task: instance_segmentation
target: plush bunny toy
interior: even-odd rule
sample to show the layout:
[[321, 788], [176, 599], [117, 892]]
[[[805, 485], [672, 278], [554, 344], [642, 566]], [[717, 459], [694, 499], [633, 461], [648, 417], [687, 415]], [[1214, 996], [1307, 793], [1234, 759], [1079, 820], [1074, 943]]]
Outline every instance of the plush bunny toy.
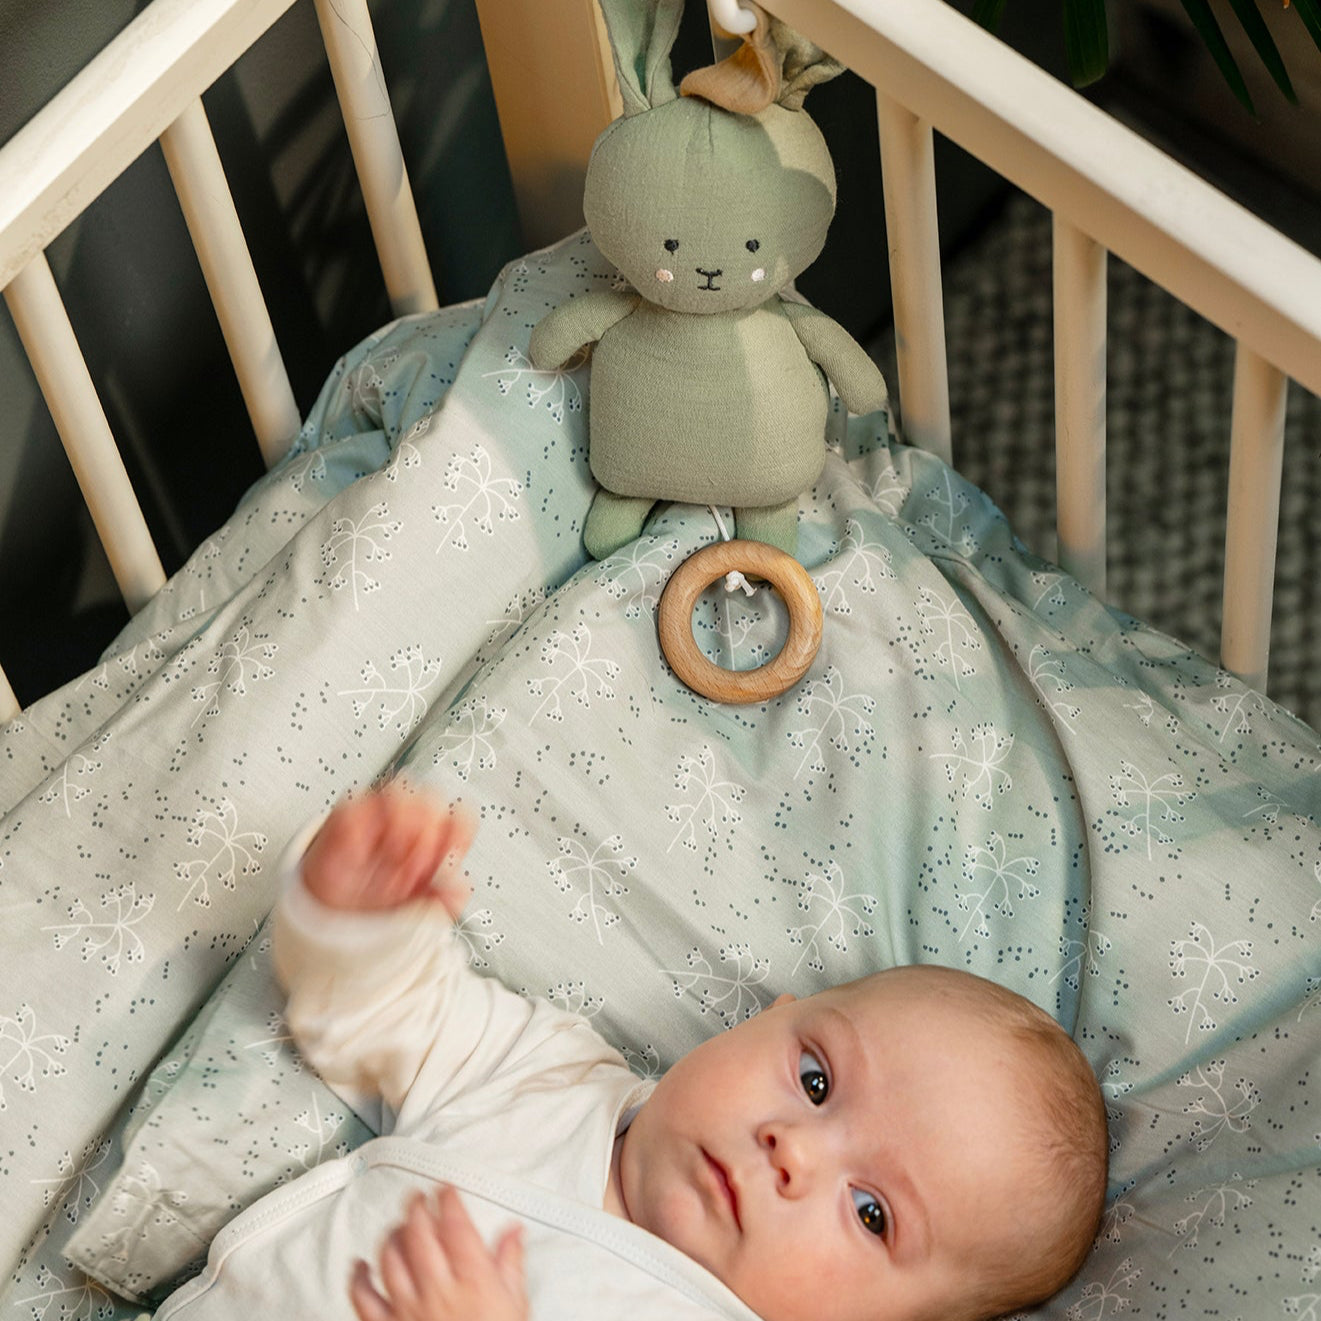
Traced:
[[834, 169], [824, 138], [801, 107], [809, 88], [841, 68], [759, 10], [757, 29], [730, 59], [689, 76], [676, 92], [668, 64], [684, 0], [602, 0], [625, 108], [597, 139], [587, 175], [583, 210], [594, 242], [633, 287], [584, 293], [555, 308], [533, 330], [529, 356], [537, 369], [556, 369], [584, 345], [593, 344], [589, 425], [590, 466], [599, 486], [584, 529], [587, 552], [600, 559], [638, 535], [653, 504], [661, 499], [734, 507], [737, 535], [796, 551], [798, 495], [814, 483], [824, 464], [829, 379], [848, 409], [861, 413], [883, 406], [886, 388], [877, 367], [838, 322], [781, 293], [820, 253], [835, 206]]

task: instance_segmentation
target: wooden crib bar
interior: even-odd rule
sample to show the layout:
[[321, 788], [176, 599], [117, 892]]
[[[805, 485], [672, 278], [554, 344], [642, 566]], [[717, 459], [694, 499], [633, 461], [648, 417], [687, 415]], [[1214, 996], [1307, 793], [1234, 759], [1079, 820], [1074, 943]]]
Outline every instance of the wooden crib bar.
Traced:
[[17, 274], [4, 291], [21, 339], [57, 427], [120, 590], [131, 611], [145, 604], [165, 581], [163, 569], [45, 256], [38, 254]]
[[1107, 254], [1104, 248], [1057, 212], [1053, 221], [1053, 275], [1058, 563], [1098, 595], [1106, 595], [1106, 440]]
[[164, 132], [159, 140], [195, 248], [261, 451], [268, 467], [284, 454], [298, 433], [301, 418], [266, 305], [201, 100], [197, 98]]
[[19, 713], [20, 707], [16, 696], [4, 672], [0, 669], [0, 724]]
[[932, 127], [880, 90], [877, 94], [878, 128], [885, 167], [883, 185], [887, 235], [890, 251], [891, 291], [896, 337], [896, 352], [904, 430], [911, 443], [928, 449], [952, 463], [951, 423], [936, 196]]
[[1221, 657], [1224, 666], [1263, 691], [1266, 685], [1283, 459], [1287, 377], [1240, 340], [1236, 352], [1231, 439], [1222, 622]]
[[389, 299], [396, 316], [436, 310], [439, 303], [384, 78], [366, 0], [315, 0], [317, 13]]
[[583, 225], [582, 196], [586, 165], [595, 137], [623, 111], [606, 31], [597, 0], [475, 0], [507, 160], [510, 168], [523, 238], [532, 248], [550, 244]]

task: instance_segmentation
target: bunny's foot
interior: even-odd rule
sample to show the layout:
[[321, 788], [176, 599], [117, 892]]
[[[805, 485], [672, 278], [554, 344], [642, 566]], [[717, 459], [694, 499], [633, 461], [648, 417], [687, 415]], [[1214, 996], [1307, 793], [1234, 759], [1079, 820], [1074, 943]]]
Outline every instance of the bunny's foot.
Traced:
[[589, 510], [584, 530], [584, 544], [589, 555], [598, 560], [607, 557], [640, 534], [647, 516], [656, 502], [652, 497], [627, 497], [599, 488]]
[[739, 507], [734, 510], [736, 534], [739, 538], [763, 542], [779, 548], [791, 556], [796, 555], [797, 541], [798, 501], [796, 497], [780, 505], [760, 507]]

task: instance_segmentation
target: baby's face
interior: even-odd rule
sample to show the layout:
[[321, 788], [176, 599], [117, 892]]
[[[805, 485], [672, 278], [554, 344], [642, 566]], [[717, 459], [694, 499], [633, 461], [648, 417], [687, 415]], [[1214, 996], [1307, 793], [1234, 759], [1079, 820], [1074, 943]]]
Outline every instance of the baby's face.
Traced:
[[934, 998], [903, 970], [800, 1000], [783, 997], [762, 1014], [694, 1050], [666, 1074], [627, 1130], [620, 1153], [620, 1185], [628, 1216], [706, 1266], [766, 1321], [903, 1321], [957, 1314], [968, 1302], [979, 1264], [1031, 1242], [1019, 1194], [1032, 1162], [1016, 1111], [1014, 1063], [995, 1034], [956, 1003]]

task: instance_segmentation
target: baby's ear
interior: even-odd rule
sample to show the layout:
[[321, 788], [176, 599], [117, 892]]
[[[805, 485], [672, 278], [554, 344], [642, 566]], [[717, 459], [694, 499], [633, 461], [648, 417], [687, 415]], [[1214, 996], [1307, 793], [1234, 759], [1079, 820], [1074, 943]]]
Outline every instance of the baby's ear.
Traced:
[[784, 992], [775, 999], [772, 1003], [771, 1008], [777, 1008], [783, 1005], [791, 1003], [795, 1001], [797, 997], [790, 993]]
[[685, 0], [599, 0], [608, 33], [626, 117], [641, 113], [677, 98], [670, 65], [670, 53], [678, 33]]

